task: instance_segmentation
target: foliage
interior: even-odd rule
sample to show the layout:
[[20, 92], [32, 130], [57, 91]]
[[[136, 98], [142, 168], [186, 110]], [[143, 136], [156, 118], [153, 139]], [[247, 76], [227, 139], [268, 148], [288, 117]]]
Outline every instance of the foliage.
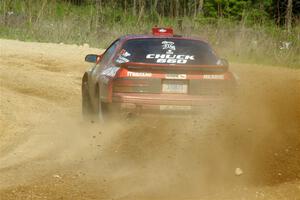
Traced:
[[[133, 33], [149, 33], [150, 28], [156, 25], [163, 26], [172, 26], [180, 34], [191, 36], [200, 36], [210, 41], [220, 54], [227, 57], [231, 60], [274, 64], [295, 67], [300, 67], [300, 42], [299, 5], [294, 0], [294, 27], [291, 33], [286, 33], [283, 21], [285, 17], [283, 1], [279, 1], [279, 12], [277, 8], [278, 0], [167, 0], [163, 1], [153, 0], [63, 0], [2, 0], [0, 4], [0, 37], [47, 42], [89, 44], [95, 47], [105, 47], [113, 40], [121, 35]], [[285, 43], [292, 43], [286, 47]]]

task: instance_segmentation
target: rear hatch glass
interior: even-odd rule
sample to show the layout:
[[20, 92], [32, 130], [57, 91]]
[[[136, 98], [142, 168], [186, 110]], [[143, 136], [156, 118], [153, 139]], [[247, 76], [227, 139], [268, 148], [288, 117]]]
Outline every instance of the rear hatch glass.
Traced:
[[140, 63], [159, 64], [177, 64], [200, 65], [217, 65], [219, 59], [217, 57], [211, 48], [207, 43], [201, 41], [175, 38], [144, 38], [140, 39], [133, 39], [126, 41], [118, 55], [115, 60], [119, 64], [130, 62]]

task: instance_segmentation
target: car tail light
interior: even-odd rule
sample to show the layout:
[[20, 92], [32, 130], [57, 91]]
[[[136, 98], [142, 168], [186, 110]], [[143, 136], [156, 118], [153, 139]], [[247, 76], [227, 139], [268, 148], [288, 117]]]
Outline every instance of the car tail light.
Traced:
[[116, 77], [113, 81], [113, 92], [126, 92], [130, 93], [134, 92], [139, 93], [159, 93], [160, 91], [160, 79], [155, 79], [151, 78], [152, 74], [152, 73], [148, 72], [136, 71], [129, 71], [126, 69], [122, 68], [118, 73]]
[[161, 28], [156, 27], [152, 28], [152, 34], [156, 36], [173, 36], [173, 29], [171, 28]]
[[149, 86], [145, 81], [136, 79], [127, 79], [121, 78], [123, 79], [115, 79], [113, 83], [113, 92], [143, 92], [143, 88]]

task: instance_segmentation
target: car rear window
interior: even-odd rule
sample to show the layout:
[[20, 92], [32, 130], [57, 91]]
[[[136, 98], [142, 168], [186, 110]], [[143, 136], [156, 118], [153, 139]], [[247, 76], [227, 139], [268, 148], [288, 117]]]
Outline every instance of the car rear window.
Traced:
[[133, 39], [126, 41], [118, 55], [115, 61], [118, 63], [134, 62], [145, 63], [178, 64], [201, 65], [217, 65], [218, 59], [208, 44], [204, 42], [196, 40], [181, 39], [171, 38], [144, 38], [142, 39]]

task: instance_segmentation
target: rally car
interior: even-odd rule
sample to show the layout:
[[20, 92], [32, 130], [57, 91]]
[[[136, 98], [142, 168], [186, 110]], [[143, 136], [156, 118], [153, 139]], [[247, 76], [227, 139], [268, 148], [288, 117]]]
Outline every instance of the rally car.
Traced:
[[113, 110], [121, 111], [126, 110], [133, 112], [145, 112], [150, 110], [156, 112], [162, 112], [170, 110], [187, 111], [192, 110], [196, 107], [205, 106], [214, 102], [222, 101], [222, 99], [235, 84], [235, 79], [232, 73], [228, 69], [228, 62], [224, 59], [219, 58], [207, 42], [199, 39], [183, 37], [178, 35], [174, 35], [172, 28], [152, 28], [152, 34], [146, 35], [129, 35], [123, 36], [114, 41], [106, 50], [103, 54], [98, 55], [90, 54], [86, 56], [85, 61], [95, 63], [92, 67], [85, 72], [82, 79], [82, 110], [84, 115], [96, 114], [102, 119], [106, 117]]

